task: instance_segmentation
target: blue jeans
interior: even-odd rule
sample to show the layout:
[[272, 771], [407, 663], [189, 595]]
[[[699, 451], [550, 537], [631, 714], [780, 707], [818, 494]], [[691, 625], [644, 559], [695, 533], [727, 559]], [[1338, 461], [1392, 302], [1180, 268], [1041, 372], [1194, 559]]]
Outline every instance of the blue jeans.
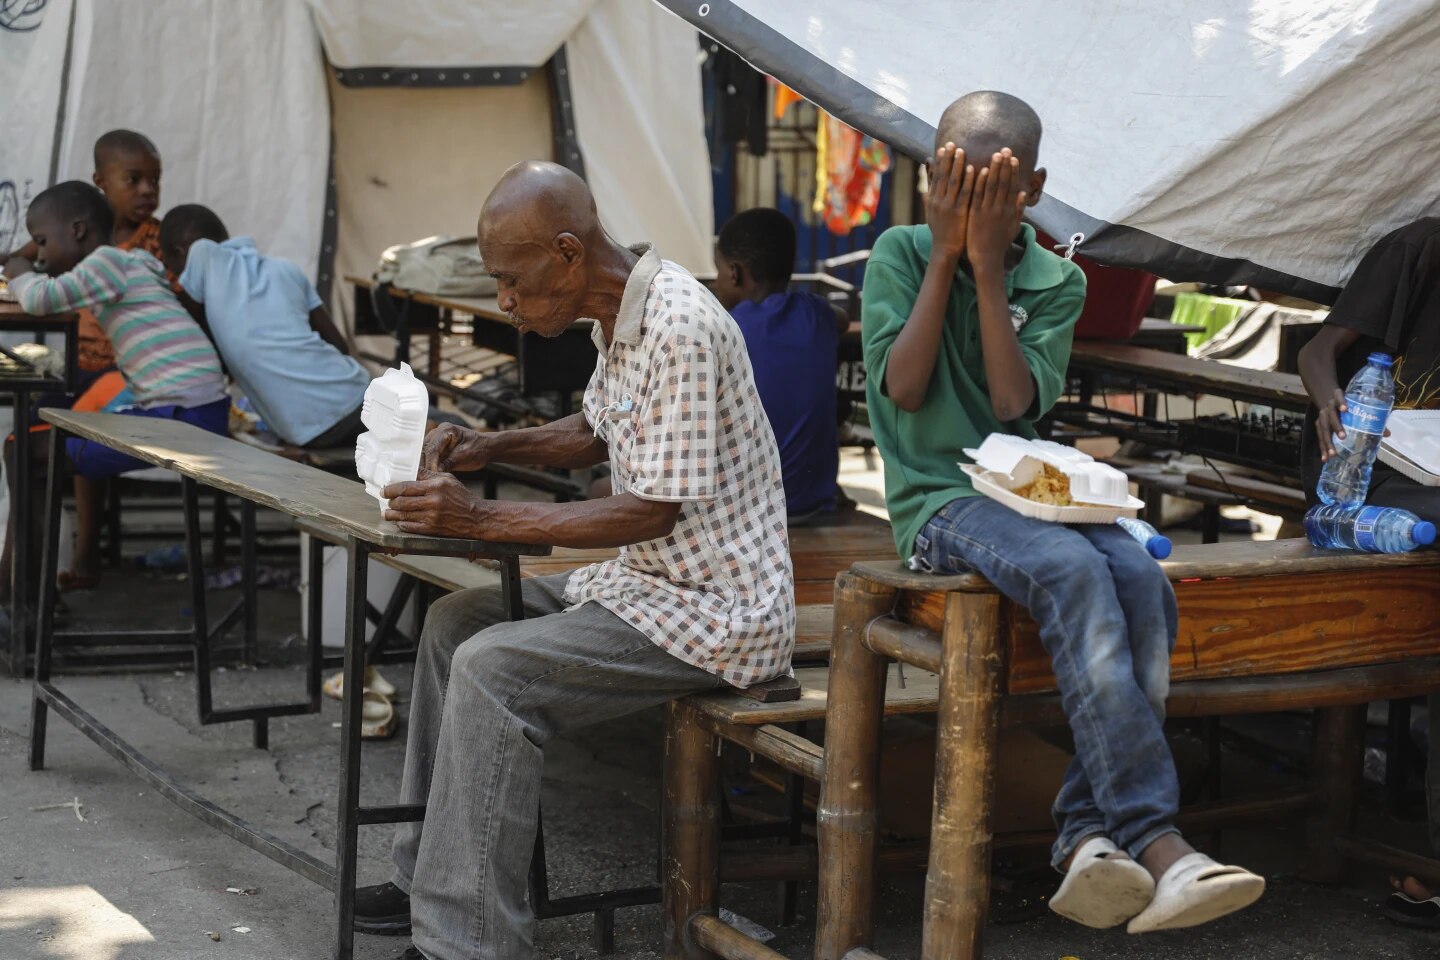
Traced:
[[1177, 610], [1173, 590], [1158, 564], [1123, 529], [1113, 525], [1061, 525], [1027, 518], [988, 498], [977, 496], [953, 500], [927, 522], [914, 542], [919, 565], [935, 573], [978, 572], [1004, 595], [1027, 609], [1039, 625], [1041, 641], [1051, 658], [1062, 702], [1077, 748], [1052, 809], [1058, 833], [1051, 862], [1058, 867], [1086, 837], [1103, 833], [1134, 857], [1162, 835], [1177, 832], [1172, 822], [1178, 809], [1179, 791], [1174, 762], [1162, 729], [1169, 684], [1169, 659], [1177, 634]]

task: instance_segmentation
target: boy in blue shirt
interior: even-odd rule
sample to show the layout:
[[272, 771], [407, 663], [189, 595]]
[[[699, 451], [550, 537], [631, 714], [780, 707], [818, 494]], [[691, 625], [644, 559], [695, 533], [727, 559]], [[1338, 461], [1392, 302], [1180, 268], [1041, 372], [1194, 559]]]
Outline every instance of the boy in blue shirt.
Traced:
[[346, 345], [305, 274], [290, 261], [259, 255], [251, 238], [231, 238], [217, 215], [204, 206], [189, 203], [170, 210], [162, 225], [160, 239], [163, 261], [188, 296], [204, 307], [208, 328], [228, 369], [271, 430], [290, 445], [315, 448], [336, 447], [352, 443], [362, 429], [359, 412], [371, 377], [360, 364], [346, 353]]
[[1042, 126], [1033, 109], [1013, 96], [989, 91], [967, 95], [948, 107], [938, 125], [925, 225], [891, 228], [878, 239], [866, 268], [862, 328], [871, 426], [885, 463], [887, 501], [901, 556], [934, 573], [977, 572], [1035, 617], [1077, 748], [1053, 808], [1058, 834], [1051, 861], [1066, 877], [1049, 904], [1059, 914], [1094, 928], [1126, 923], [1131, 934], [1193, 926], [1241, 909], [1262, 895], [1264, 880], [1240, 868], [1223, 866], [1190, 848], [1172, 824], [1178, 809], [1179, 782], [1162, 728], [1177, 621], [1175, 599], [1166, 576], [1140, 545], [1114, 524], [1063, 526], [1029, 518], [976, 492], [956, 462], [993, 432], [1035, 437], [1035, 425], [1062, 393], [1073, 329], [1084, 301], [1084, 279], [1079, 268], [1040, 246], [1021, 216], [1044, 188], [1045, 171], [1036, 167]]
[[839, 466], [836, 379], [839, 334], [847, 322], [827, 301], [813, 294], [787, 291], [796, 254], [796, 231], [788, 217], [773, 208], [755, 208], [735, 215], [719, 231], [716, 256], [718, 277], [711, 290], [739, 325], [746, 342], [760, 398], [779, 445], [788, 519], [792, 526], [835, 510], [838, 494], [837, 474]]

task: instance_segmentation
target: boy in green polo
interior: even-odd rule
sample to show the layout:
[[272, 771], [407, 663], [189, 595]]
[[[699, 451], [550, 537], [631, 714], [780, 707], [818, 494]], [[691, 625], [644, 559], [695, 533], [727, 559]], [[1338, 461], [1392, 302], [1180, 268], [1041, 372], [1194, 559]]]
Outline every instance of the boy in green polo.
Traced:
[[957, 464], [989, 434], [998, 432], [1028, 437], [1062, 393], [1074, 326], [1083, 305], [1086, 283], [1078, 267], [1039, 246], [1021, 216], [1044, 189], [1045, 171], [1036, 167], [1042, 125], [1032, 108], [1014, 96], [989, 91], [970, 94], [948, 107], [939, 124], [924, 226], [890, 228], [876, 241], [865, 275], [862, 328], [870, 421], [885, 464], [887, 499], [899, 553], [917, 568], [942, 573], [977, 571], [1036, 618], [1077, 746], [1053, 810], [1058, 832], [1052, 862], [1066, 877], [1050, 904], [1056, 912], [1092, 927], [1110, 927], [1128, 921], [1132, 933], [1194, 926], [1242, 908], [1262, 895], [1265, 880], [1240, 868], [1223, 866], [1190, 848], [1172, 824], [1179, 805], [1176, 771], [1162, 728], [1177, 621], [1174, 595], [1164, 574], [1141, 546], [1115, 525], [1063, 526], [1027, 518], [976, 492]]

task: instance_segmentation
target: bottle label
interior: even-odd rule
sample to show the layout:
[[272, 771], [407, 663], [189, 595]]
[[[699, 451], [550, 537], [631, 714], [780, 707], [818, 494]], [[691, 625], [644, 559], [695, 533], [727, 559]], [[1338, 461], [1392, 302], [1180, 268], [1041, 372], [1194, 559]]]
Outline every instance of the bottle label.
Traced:
[[1346, 402], [1347, 408], [1341, 415], [1341, 424], [1347, 432], [1352, 431], [1369, 434], [1382, 434], [1390, 409], [1386, 406], [1367, 404], [1354, 401], [1347, 398]]
[[1377, 525], [1383, 514], [1384, 508], [1376, 506], [1367, 506], [1360, 509], [1355, 516], [1354, 525], [1354, 535], [1355, 545], [1358, 550], [1369, 552], [1378, 552], [1375, 535]]

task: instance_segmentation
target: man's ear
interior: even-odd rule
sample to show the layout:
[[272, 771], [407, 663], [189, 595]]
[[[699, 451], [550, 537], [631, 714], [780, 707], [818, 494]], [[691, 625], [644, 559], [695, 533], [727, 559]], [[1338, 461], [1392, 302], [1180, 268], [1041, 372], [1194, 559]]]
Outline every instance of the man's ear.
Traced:
[[555, 239], [554, 244], [562, 259], [568, 264], [577, 264], [583, 260], [585, 255], [584, 243], [573, 233], [561, 232]]
[[1032, 174], [1027, 192], [1026, 205], [1031, 206], [1035, 205], [1042, 194], [1047, 177], [1047, 171], [1043, 168], [1037, 168]]

